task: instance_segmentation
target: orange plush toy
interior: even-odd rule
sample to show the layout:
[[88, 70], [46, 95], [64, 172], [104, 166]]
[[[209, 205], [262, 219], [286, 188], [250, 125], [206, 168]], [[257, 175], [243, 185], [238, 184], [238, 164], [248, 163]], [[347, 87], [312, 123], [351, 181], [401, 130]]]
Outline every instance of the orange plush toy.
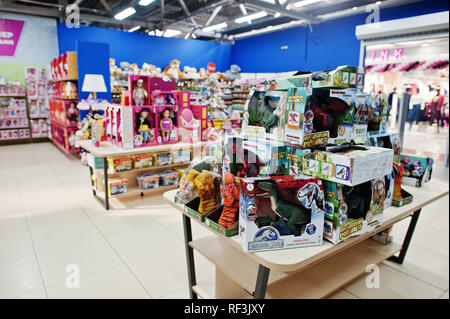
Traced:
[[164, 69], [163, 74], [171, 78], [176, 79], [181, 79], [183, 76], [183, 72], [180, 71], [180, 61], [179, 61], [175, 59], [170, 62], [169, 66]]
[[223, 210], [218, 223], [223, 227], [228, 228], [232, 226], [235, 223], [237, 214], [239, 209], [239, 190], [236, 184], [234, 175], [228, 172], [225, 177], [225, 185], [221, 190], [223, 197]]

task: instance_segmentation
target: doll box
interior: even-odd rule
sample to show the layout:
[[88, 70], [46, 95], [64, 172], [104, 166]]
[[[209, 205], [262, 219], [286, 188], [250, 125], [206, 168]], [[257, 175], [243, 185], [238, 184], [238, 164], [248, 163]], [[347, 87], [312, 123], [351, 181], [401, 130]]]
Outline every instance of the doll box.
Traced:
[[239, 222], [237, 221], [234, 223], [228, 228], [226, 228], [222, 226], [218, 223], [219, 220], [223, 210], [223, 206], [220, 206], [214, 210], [209, 214], [205, 217], [205, 224], [211, 229], [217, 233], [223, 235], [227, 237], [231, 237], [238, 234], [239, 230], [238, 226]]
[[356, 146], [352, 147], [335, 147], [329, 148], [325, 151], [315, 151], [305, 155], [302, 162], [303, 166], [302, 170], [303, 174], [312, 176], [350, 186], [357, 185], [391, 173], [393, 161], [393, 150], [382, 148], [363, 146]]
[[296, 178], [288, 176], [240, 179], [239, 237], [244, 250], [248, 252], [318, 245], [322, 245], [324, 217], [324, 194], [321, 180], [304, 176]]
[[353, 115], [354, 92], [352, 90], [336, 89], [319, 89], [297, 88], [289, 88], [285, 116], [284, 142], [293, 145], [297, 145], [306, 148], [319, 145], [348, 143], [351, 139], [354, 130]]
[[364, 70], [362, 67], [350, 66], [340, 66], [336, 69], [331, 71], [327, 71], [319, 72], [315, 73], [312, 78], [312, 88], [357, 88], [362, 89], [364, 85]]
[[381, 225], [382, 222], [385, 196], [385, 191], [384, 178], [378, 178], [353, 187], [340, 184], [334, 182], [324, 181], [325, 199], [325, 210], [324, 237], [334, 244], [336, 244], [351, 237], [363, 234], [372, 230]]

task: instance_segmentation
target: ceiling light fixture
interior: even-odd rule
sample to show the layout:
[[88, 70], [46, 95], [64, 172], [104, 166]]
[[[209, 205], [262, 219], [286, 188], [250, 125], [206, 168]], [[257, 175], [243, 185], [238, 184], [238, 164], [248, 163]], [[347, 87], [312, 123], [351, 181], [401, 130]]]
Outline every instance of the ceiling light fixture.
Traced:
[[214, 25], [206, 27], [202, 29], [205, 32], [209, 32], [217, 30], [226, 28], [228, 26], [226, 22], [222, 22], [224, 23], [221, 23]]
[[140, 26], [136, 26], [128, 30], [128, 32], [133, 32], [138, 30], [142, 27]]
[[267, 12], [265, 11], [260, 11], [262, 12], [257, 12], [257, 13], [245, 16], [235, 19], [235, 22], [238, 23], [243, 23], [249, 21], [254, 20], [267, 16]]
[[358, 9], [356, 6], [351, 9], [354, 10], [354, 11]]
[[196, 39], [196, 37], [195, 33], [192, 33], [192, 38], [195, 39]]
[[296, 8], [310, 5], [323, 1], [324, 0], [305, 0], [297, 2], [296, 2], [291, 5]]
[[139, 3], [140, 6], [147, 6], [156, 0], [140, 0]]
[[128, 7], [130, 8], [125, 9], [122, 11], [116, 14], [114, 17], [116, 20], [123, 20], [136, 13], [136, 10], [132, 7]]
[[190, 35], [190, 33], [187, 33], [184, 38], [184, 39], [188, 39]]
[[377, 1], [376, 4], [376, 5], [380, 5], [381, 3], [381, 1]]
[[274, 14], [274, 18], [277, 18], [281, 16], [281, 13], [278, 12]]
[[423, 42], [422, 47], [427, 47], [430, 45], [428, 43], [424, 43]]
[[244, 5], [243, 4], [239, 4], [240, 9], [243, 14], [246, 15], [247, 15], [247, 11]]
[[158, 37], [162, 36], [163, 32], [164, 31], [157, 30], [153, 30], [155, 31], [151, 30], [153, 31], [148, 32], [148, 34], [154, 36], [158, 36]]
[[163, 35], [163, 37], [173, 37], [178, 35], [181, 34], [181, 31], [177, 30], [170, 29], [166, 29]]

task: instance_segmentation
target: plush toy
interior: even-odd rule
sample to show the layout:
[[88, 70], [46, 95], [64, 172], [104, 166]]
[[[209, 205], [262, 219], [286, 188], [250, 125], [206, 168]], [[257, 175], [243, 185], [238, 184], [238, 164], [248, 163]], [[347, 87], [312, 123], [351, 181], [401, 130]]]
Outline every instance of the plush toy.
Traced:
[[237, 187], [234, 175], [228, 172], [225, 176], [225, 182], [224, 187], [221, 188], [221, 192], [223, 197], [223, 210], [218, 223], [223, 227], [228, 228], [233, 225], [236, 221], [236, 216], [239, 210], [239, 188]]
[[169, 66], [165, 68], [163, 72], [165, 75], [169, 77], [177, 80], [182, 78], [183, 77], [183, 73], [180, 70], [180, 61], [176, 60], [172, 60], [169, 65]]
[[396, 162], [393, 162], [394, 172], [394, 185], [393, 198], [396, 200], [402, 200], [403, 198], [401, 194], [401, 185], [404, 171], [403, 166]]
[[146, 63], [143, 63], [142, 67], [140, 71], [140, 74], [143, 75], [150, 75], [150, 65]]
[[197, 72], [196, 68], [187, 66], [186, 65], [183, 69], [184, 73], [184, 78], [193, 79], [199, 79], [199, 74]]
[[149, 73], [151, 77], [162, 77], [161, 68], [159, 68], [154, 65], [151, 65], [150, 63], [149, 68]]
[[241, 68], [238, 65], [234, 64], [233, 63], [230, 67], [230, 70], [227, 70], [224, 75], [225, 78], [233, 80], [241, 78], [240, 77]]
[[200, 199], [200, 203], [199, 205], [198, 212], [204, 215], [209, 213], [220, 205], [220, 178], [213, 176], [215, 175], [211, 172], [204, 171], [201, 173], [193, 169], [188, 173], [188, 180], [194, 184], [192, 188], [196, 190]]
[[130, 65], [131, 70], [131, 74], [135, 75], [139, 75], [140, 73], [140, 69], [139, 69], [137, 64], [135, 63], [134, 63]]
[[127, 75], [131, 75], [132, 73], [131, 67], [129, 63], [125, 61], [121, 62], [120, 63], [121, 74], [127, 76]]
[[208, 77], [208, 75], [205, 68], [200, 68], [198, 74], [199, 74], [199, 78], [202, 79], [204, 79]]
[[115, 64], [115, 59], [111, 58], [109, 60], [110, 74], [111, 76], [115, 76], [119, 74], [118, 70], [120, 70]]

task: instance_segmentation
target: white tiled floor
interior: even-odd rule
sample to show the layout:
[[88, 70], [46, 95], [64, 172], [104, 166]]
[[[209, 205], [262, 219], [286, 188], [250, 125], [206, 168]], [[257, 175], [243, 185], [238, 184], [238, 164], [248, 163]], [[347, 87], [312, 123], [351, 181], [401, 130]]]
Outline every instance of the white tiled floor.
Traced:
[[[0, 298], [188, 298], [187, 276], [181, 216], [165, 204], [161, 196], [151, 198], [137, 199], [140, 209], [125, 209], [106, 212], [93, 197], [89, 187], [89, 171], [78, 159], [67, 157], [50, 143], [0, 147]], [[448, 298], [449, 280], [449, 198], [447, 197], [423, 209], [404, 265], [386, 262], [380, 267], [380, 288], [366, 289], [364, 276], [335, 294], [330, 298]], [[214, 275], [214, 266], [200, 255], [195, 254], [198, 281]], [[77, 264], [81, 275], [79, 288], [66, 288], [66, 280], [71, 274], [66, 272], [66, 265]], [[400, 243], [408, 225], [406, 220], [394, 228], [394, 236]], [[208, 235], [208, 231], [193, 222], [193, 236], [197, 238]]]

